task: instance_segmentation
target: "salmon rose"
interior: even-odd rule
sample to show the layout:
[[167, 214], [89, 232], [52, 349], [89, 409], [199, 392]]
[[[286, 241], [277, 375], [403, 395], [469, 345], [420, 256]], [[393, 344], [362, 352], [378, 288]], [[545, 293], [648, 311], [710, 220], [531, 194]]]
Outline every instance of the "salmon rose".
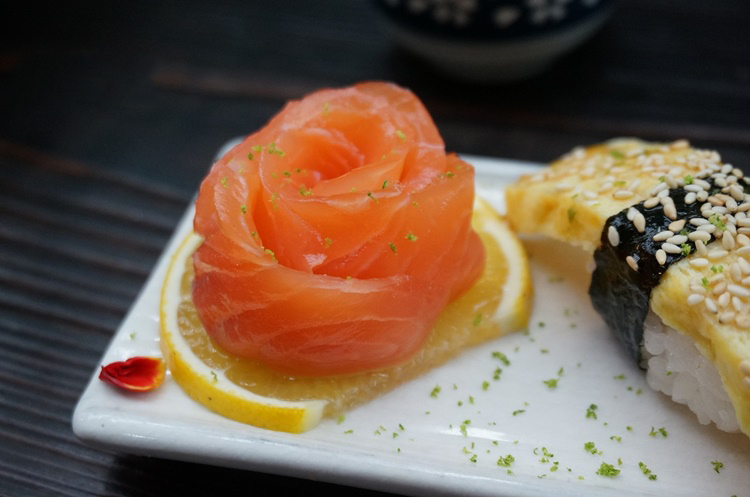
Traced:
[[474, 169], [454, 155], [445, 153], [444, 144], [424, 105], [409, 91], [389, 83], [365, 83], [353, 87], [319, 91], [289, 104], [262, 129], [246, 138], [215, 164], [201, 186], [197, 201], [194, 228], [205, 240], [194, 255], [193, 301], [207, 333], [220, 348], [235, 356], [257, 360], [281, 372], [293, 375], [322, 376], [375, 370], [404, 362], [420, 349], [442, 309], [473, 284], [483, 269], [485, 254], [480, 239], [470, 226], [474, 197]]

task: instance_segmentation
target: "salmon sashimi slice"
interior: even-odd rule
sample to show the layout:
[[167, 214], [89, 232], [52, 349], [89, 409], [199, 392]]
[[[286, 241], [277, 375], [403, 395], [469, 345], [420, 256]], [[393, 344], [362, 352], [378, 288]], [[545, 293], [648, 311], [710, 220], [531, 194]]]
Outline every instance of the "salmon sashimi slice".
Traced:
[[211, 339], [229, 354], [257, 360], [288, 374], [315, 376], [343, 374], [372, 370], [403, 362], [418, 351], [443, 308], [472, 285], [482, 271], [485, 257], [482, 243], [470, 225], [474, 195], [474, 168], [454, 155], [446, 154], [443, 142], [428, 112], [412, 92], [392, 84], [374, 82], [341, 89], [322, 90], [287, 104], [264, 128], [248, 137], [215, 163], [200, 187], [193, 227], [205, 239], [194, 255], [195, 277], [192, 294], [200, 318]]

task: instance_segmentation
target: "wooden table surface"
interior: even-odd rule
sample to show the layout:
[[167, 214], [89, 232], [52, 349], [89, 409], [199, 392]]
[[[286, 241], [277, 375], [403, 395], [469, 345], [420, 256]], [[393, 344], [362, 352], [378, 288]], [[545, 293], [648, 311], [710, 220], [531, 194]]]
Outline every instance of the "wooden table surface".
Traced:
[[349, 488], [250, 472], [96, 450], [83, 445], [71, 431], [72, 411], [111, 337], [141, 287], [221, 143], [260, 127], [287, 100], [323, 86], [341, 86], [364, 80], [392, 80], [417, 92], [433, 115], [449, 149], [473, 154], [546, 162], [576, 146], [625, 135], [654, 140], [689, 139], [695, 146], [718, 149], [727, 162], [750, 168], [750, 4], [744, 0], [703, 1], [623, 0], [615, 16], [595, 37], [544, 74], [523, 84], [471, 86], [446, 79], [397, 47], [365, 1], [344, 0], [311, 2], [247, 1], [48, 1], [24, 1], [21, 12], [3, 13], [0, 53], [0, 494], [24, 496], [69, 495], [157, 496], [251, 492], [261, 485], [284, 494], [315, 490], [338, 496], [353, 492]]

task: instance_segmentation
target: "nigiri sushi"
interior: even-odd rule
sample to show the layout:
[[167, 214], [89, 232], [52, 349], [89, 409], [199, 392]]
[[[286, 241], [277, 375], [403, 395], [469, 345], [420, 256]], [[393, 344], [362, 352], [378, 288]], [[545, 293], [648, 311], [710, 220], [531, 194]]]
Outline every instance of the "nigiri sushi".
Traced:
[[506, 190], [508, 218], [517, 231], [545, 235], [577, 245], [595, 256], [589, 292], [592, 304], [632, 358], [645, 368], [649, 385], [691, 408], [703, 425], [713, 421], [723, 431], [741, 431], [750, 436], [750, 215], [750, 183], [741, 170], [723, 162], [717, 152], [695, 149], [683, 140], [667, 144], [649, 143], [633, 139], [620, 139], [585, 148], [577, 148], [537, 174], [523, 177]]

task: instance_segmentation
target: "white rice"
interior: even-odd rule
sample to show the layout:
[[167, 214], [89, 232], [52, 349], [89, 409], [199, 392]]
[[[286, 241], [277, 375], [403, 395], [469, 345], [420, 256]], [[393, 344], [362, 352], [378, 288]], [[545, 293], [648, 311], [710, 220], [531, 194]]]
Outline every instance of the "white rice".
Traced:
[[728, 432], [738, 432], [739, 428], [734, 409], [725, 391], [718, 371], [712, 362], [704, 357], [691, 339], [672, 328], [663, 324], [660, 318], [654, 313], [650, 312], [644, 324], [643, 362], [647, 367], [647, 381], [650, 387], [669, 396], [676, 402], [687, 405], [696, 415], [700, 423], [705, 425], [714, 422], [719, 429]]

